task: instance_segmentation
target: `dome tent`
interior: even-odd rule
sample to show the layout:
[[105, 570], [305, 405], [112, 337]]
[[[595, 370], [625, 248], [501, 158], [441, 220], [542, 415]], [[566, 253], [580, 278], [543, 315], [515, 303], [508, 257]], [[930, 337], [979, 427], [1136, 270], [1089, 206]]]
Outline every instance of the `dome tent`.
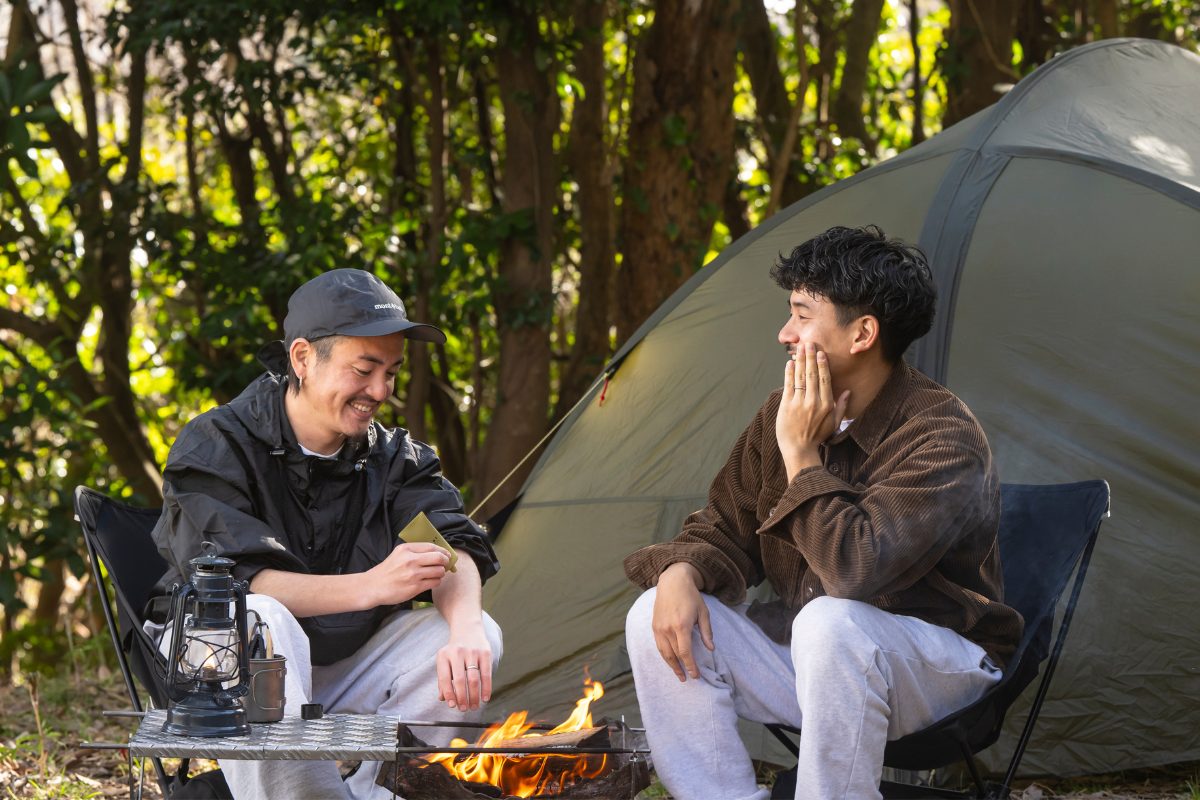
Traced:
[[[1199, 454], [1195, 405], [1200, 369], [1200, 56], [1169, 44], [1129, 39], [1098, 42], [1059, 56], [1022, 81], [1000, 102], [896, 157], [785, 209], [735, 243], [673, 295], [613, 358], [604, 404], [597, 389], [547, 445], [496, 545], [504, 568], [485, 588], [485, 605], [505, 630], [506, 645], [491, 712], [528, 708], [536, 716], [560, 718], [578, 695], [585, 666], [609, 690], [596, 714], [638, 716], [623, 640], [624, 615], [638, 593], [621, 571], [622, 558], [641, 545], [674, 537], [685, 515], [704, 504], [707, 488], [742, 430], [781, 377], [784, 356], [774, 337], [786, 314], [786, 296], [766, 275], [777, 254], [834, 225], [879, 224], [888, 234], [919, 244], [929, 255], [940, 290], [936, 327], [909, 352], [909, 361], [962, 396], [990, 436], [1002, 481], [1044, 484], [1104, 477], [1113, 487], [1113, 516], [1104, 526], [1064, 654], [1023, 766], [1024, 773], [1066, 775], [1200, 759], [1200, 622], [1191, 605], [1200, 594]], [[748, 727], [752, 749], [765, 747], [766, 736]], [[995, 749], [1012, 751], [1008, 737]]]

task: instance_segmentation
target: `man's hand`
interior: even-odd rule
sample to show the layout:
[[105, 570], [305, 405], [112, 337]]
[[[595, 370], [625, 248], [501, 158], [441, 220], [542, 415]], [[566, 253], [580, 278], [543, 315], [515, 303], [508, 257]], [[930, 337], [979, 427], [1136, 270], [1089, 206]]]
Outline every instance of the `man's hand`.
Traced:
[[701, 578], [695, 567], [685, 562], [678, 562], [669, 566], [659, 577], [652, 618], [652, 628], [659, 653], [681, 681], [685, 682], [688, 675], [699, 679], [699, 672], [692, 654], [692, 633], [698, 624], [703, 643], [710, 651], [715, 650], [708, 609], [701, 596], [699, 589]]
[[847, 389], [835, 402], [827, 356], [811, 343], [806, 343], [785, 368], [784, 385], [776, 420], [777, 440], [784, 462], [789, 482], [804, 468], [821, 464], [818, 447], [837, 430], [845, 414], [850, 394]]
[[448, 643], [438, 651], [436, 659], [440, 700], [444, 701], [449, 708], [464, 711], [478, 709], [482, 703], [490, 700], [492, 689], [492, 654], [491, 647], [480, 622], [452, 627]]
[[445, 550], [431, 543], [416, 542], [398, 544], [385, 560], [366, 572], [366, 577], [372, 587], [370, 591], [375, 600], [374, 605], [385, 605], [403, 603], [422, 593], [433, 589], [440, 585], [447, 572], [449, 557]]

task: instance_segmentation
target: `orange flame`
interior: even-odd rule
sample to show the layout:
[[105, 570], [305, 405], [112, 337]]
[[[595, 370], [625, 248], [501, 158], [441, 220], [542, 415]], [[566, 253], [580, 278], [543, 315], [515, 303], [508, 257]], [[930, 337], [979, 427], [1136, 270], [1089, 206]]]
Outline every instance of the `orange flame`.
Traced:
[[[464, 757], [460, 754], [431, 754], [425, 758], [432, 763], [439, 764], [459, 780], [491, 784], [501, 789], [506, 795], [525, 798], [558, 793], [577, 780], [593, 778], [602, 774], [607, 766], [607, 755], [583, 754], [508, 756], [501, 754], [479, 753]], [[527, 722], [528, 711], [518, 711], [510, 715], [504, 722], [488, 727], [475, 744], [480, 747], [494, 747], [507, 740], [519, 739], [528, 740], [531, 747], [537, 747], [536, 739], [548, 734], [530, 731], [532, 723]], [[590, 678], [585, 680], [585, 692], [568, 719], [547, 733], [552, 734], [576, 731], [593, 725], [589, 706], [604, 695], [603, 684]], [[451, 741], [451, 747], [465, 747], [469, 744], [463, 739], [456, 738]]]

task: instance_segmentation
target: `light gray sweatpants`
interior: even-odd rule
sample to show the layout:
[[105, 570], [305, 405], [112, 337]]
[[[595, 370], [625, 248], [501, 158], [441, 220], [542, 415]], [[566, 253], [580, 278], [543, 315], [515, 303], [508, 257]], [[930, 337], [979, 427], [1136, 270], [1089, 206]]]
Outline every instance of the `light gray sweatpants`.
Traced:
[[[299, 717], [302, 703], [322, 703], [326, 713], [383, 714], [410, 720], [451, 720], [478, 721], [484, 709], [465, 712], [449, 709], [438, 697], [436, 653], [448, 641], [449, 627], [435, 607], [397, 612], [388, 617], [371, 639], [354, 654], [329, 666], [311, 666], [309, 640], [294, 616], [274, 598], [259, 594], [247, 595], [247, 608], [256, 611], [270, 627], [276, 654], [286, 656], [285, 715]], [[364, 762], [355, 774], [343, 783], [334, 761], [221, 760], [219, 764], [236, 800], [390, 800], [394, 794], [375, 784], [379, 762]], [[485, 612], [484, 627], [491, 646], [494, 670], [503, 652], [500, 627]], [[461, 732], [429, 727], [420, 734], [431, 743], [446, 743]], [[169, 647], [169, 629], [164, 637], [164, 649]]]
[[657, 775], [676, 800], [765, 800], [770, 793], [757, 787], [751, 760], [738, 734], [737, 718], [802, 727], [796, 798], [805, 800], [878, 799], [885, 743], [922, 728], [978, 698], [1001, 676], [982, 648], [950, 630], [914, 618], [891, 614], [859, 601], [822, 597], [808, 603], [793, 622], [791, 647], [773, 642], [746, 614], [747, 605], [731, 608], [706, 594], [715, 648], [711, 653], [694, 631], [692, 649], [701, 676], [681, 683], [656, 649], [651, 623], [656, 589], [647, 590], [635, 603], [627, 617], [627, 640], [638, 699]]

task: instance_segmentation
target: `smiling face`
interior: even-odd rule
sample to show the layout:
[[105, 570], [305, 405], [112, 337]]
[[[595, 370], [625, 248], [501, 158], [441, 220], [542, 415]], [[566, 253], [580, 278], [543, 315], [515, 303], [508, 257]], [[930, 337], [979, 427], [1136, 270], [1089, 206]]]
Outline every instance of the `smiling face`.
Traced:
[[832, 374], [837, 375], [840, 367], [845, 367], [852, 352], [857, 352], [855, 345], [858, 330], [855, 319], [842, 325], [836, 306], [826, 297], [801, 291], [792, 291], [789, 297], [789, 316], [778, 335], [778, 341], [784, 345], [790, 355], [799, 352], [804, 344], [811, 343], [826, 353]]
[[302, 380], [299, 392], [287, 394], [287, 411], [298, 441], [310, 450], [326, 454], [335, 452], [346, 438], [360, 438], [365, 434], [376, 412], [393, 392], [397, 372], [403, 362], [405, 339], [402, 332], [383, 336], [367, 337], [342, 336], [336, 339], [327, 357], [321, 358], [313, 344], [302, 339], [294, 341], [290, 354], [294, 370]]

